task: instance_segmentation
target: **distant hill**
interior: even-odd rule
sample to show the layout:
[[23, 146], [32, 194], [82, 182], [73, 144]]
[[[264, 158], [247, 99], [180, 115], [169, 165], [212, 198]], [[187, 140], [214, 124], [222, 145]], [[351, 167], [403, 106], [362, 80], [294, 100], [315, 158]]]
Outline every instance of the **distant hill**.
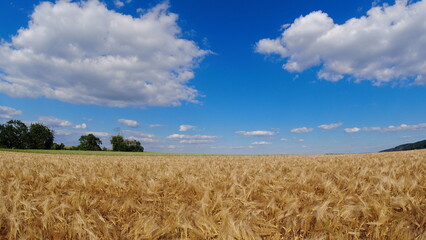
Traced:
[[400, 151], [410, 150], [421, 149], [426, 149], [426, 140], [422, 140], [414, 143], [410, 143], [397, 146], [393, 148], [387, 149], [380, 152], [383, 152]]

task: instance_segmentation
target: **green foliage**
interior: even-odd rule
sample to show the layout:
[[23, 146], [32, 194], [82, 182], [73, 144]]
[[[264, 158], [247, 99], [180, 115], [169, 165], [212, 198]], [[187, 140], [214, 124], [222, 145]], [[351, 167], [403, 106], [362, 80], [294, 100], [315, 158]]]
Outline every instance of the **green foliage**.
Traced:
[[78, 147], [79, 150], [92, 151], [101, 151], [101, 147], [100, 146], [102, 143], [102, 141], [97, 137], [92, 134], [87, 134], [89, 135], [82, 135], [79, 140], [80, 141], [80, 145]]
[[59, 144], [55, 143], [54, 143], [51, 148], [53, 150], [65, 150], [65, 145], [62, 143]]
[[33, 149], [51, 149], [53, 144], [54, 138], [53, 130], [52, 130], [40, 123], [33, 123], [35, 124], [31, 124], [28, 135], [28, 148]]
[[132, 140], [124, 139], [122, 136], [118, 135], [116, 136], [112, 136], [110, 141], [112, 145], [113, 149], [113, 151], [135, 152], [143, 152], [144, 150], [144, 148], [142, 147], [140, 142], [136, 140]]
[[144, 150], [144, 148], [142, 147], [140, 142], [136, 140], [125, 140], [126, 148], [127, 151], [132, 152], [143, 152]]
[[22, 121], [18, 120], [11, 120], [4, 124], [0, 125], [0, 146], [7, 148], [24, 149], [28, 147], [28, 128]]
[[115, 151], [126, 151], [126, 145], [125, 145], [123, 137], [119, 135], [115, 136], [112, 136], [110, 142], [112, 145], [112, 150]]
[[20, 120], [11, 120], [4, 124], [0, 125], [0, 147], [19, 149], [51, 149], [53, 144], [54, 137], [53, 130], [50, 129], [42, 124], [38, 123], [31, 124], [30, 129]]

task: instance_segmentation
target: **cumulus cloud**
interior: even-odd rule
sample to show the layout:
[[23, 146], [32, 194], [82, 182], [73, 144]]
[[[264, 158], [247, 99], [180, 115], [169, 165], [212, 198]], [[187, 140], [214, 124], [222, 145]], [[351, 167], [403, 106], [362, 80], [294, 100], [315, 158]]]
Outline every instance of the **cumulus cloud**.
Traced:
[[86, 129], [87, 127], [87, 125], [85, 123], [79, 124], [74, 125], [73, 123], [67, 120], [60, 119], [52, 116], [39, 116], [37, 120], [48, 126], [53, 127], [71, 127], [77, 129]]
[[269, 131], [257, 130], [259, 131], [236, 131], [236, 133], [244, 136], [253, 136], [260, 137], [267, 136], [271, 136], [275, 135], [275, 132]]
[[167, 139], [174, 139], [179, 140], [180, 143], [187, 144], [192, 144], [209, 143], [213, 143], [217, 136], [199, 135], [191, 135], [177, 134], [174, 134], [167, 136]]
[[262, 141], [255, 141], [257, 142], [253, 142], [252, 145], [267, 145], [272, 144], [272, 142]]
[[426, 53], [424, 49], [426, 42], [426, 26], [421, 23], [426, 22], [426, 0], [415, 2], [403, 0], [397, 0], [394, 5], [373, 6], [364, 17], [348, 19], [344, 24], [337, 24], [325, 13], [321, 11], [312, 12], [295, 20], [288, 28], [284, 29], [281, 36], [275, 39], [263, 39], [257, 42], [255, 51], [265, 54], [276, 54], [287, 60], [283, 68], [292, 72], [300, 72], [315, 66], [322, 66], [318, 74], [319, 78], [331, 81], [337, 81], [346, 76], [351, 76], [358, 80], [371, 80], [376, 85], [393, 81], [414, 81], [414, 84], [426, 85]]
[[126, 139], [133, 140], [134, 140], [144, 143], [151, 143], [158, 142], [158, 140], [157, 139], [149, 138], [143, 138], [131, 136]]
[[195, 42], [180, 38], [181, 30], [177, 23], [178, 15], [168, 12], [169, 6], [166, 2], [148, 10], [136, 18], [107, 9], [105, 5], [97, 0], [80, 1], [76, 2], [61, 0], [55, 3], [43, 2], [35, 8], [27, 28], [21, 28], [10, 42], [0, 41], [0, 91], [14, 97], [44, 97], [79, 104], [93, 104], [119, 107], [132, 106], [161, 106], [180, 105], [182, 101], [197, 102], [198, 91], [187, 85], [194, 77], [194, 70], [203, 57], [210, 52], [198, 47]]
[[180, 125], [179, 127], [179, 131], [184, 132], [186, 131], [195, 129], [197, 127], [190, 125]]
[[139, 142], [146, 143], [151, 143], [158, 142], [158, 140], [154, 134], [146, 133], [138, 131], [127, 130], [123, 130], [119, 132], [127, 138], [127, 139], [141, 141]]
[[84, 132], [87, 134], [92, 134], [98, 137], [109, 137], [110, 135], [109, 133], [105, 132]]
[[125, 135], [130, 135], [139, 137], [150, 138], [154, 138], [155, 136], [154, 134], [146, 133], [138, 131], [126, 130], [122, 130], [121, 133]]
[[331, 124], [324, 124], [317, 127], [323, 129], [325, 130], [329, 130], [342, 126], [342, 123], [333, 123]]
[[69, 136], [70, 135], [82, 133], [81, 131], [77, 131], [69, 129], [56, 129], [58, 130], [54, 130], [55, 135]]
[[355, 133], [361, 131], [361, 129], [357, 127], [353, 127], [355, 128], [346, 128], [343, 130], [347, 133]]
[[76, 125], [75, 124], [74, 128], [79, 129], [86, 129], [87, 127], [88, 126], [84, 123]]
[[127, 125], [127, 126], [135, 128], [139, 126], [139, 123], [138, 122], [134, 120], [122, 119], [118, 119], [117, 122]]
[[302, 127], [300, 128], [295, 128], [290, 131], [293, 133], [307, 133], [313, 131], [313, 128]]
[[11, 119], [22, 114], [22, 111], [15, 109], [11, 107], [5, 106], [0, 106], [0, 118], [7, 119]]
[[110, 134], [106, 132], [100, 132], [86, 131], [70, 129], [56, 129], [58, 130], [54, 130], [56, 136], [57, 135], [67, 136], [72, 135], [85, 135], [92, 134], [98, 137], [104, 137], [102, 138], [109, 137], [110, 135]]
[[73, 125], [71, 121], [59, 119], [58, 118], [51, 116], [40, 116], [39, 115], [38, 120], [47, 125], [53, 127], [69, 127]]

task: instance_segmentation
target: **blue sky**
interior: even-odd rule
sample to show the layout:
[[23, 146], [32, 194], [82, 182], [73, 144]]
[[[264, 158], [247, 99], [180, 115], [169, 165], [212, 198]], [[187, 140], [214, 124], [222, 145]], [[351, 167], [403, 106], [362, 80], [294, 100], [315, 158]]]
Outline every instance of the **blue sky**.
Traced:
[[0, 122], [18, 118], [28, 123], [41, 121], [55, 130], [55, 141], [77, 146], [79, 136], [91, 132], [100, 137], [106, 147], [110, 147], [109, 137], [118, 134], [140, 141], [147, 151], [168, 152], [245, 154], [308, 154], [374, 152], [400, 144], [425, 139], [426, 133], [426, 24], [426, 1], [274, 1], [196, 1], [192, 0], [168, 1], [111, 0], [103, 1], [63, 1], [8, 0], [0, 2]]

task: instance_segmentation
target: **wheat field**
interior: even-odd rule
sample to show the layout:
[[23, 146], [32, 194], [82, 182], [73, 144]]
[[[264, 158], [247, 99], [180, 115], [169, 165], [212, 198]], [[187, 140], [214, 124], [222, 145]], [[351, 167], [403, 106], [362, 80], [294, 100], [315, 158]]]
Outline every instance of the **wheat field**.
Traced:
[[290, 155], [254, 156], [103, 156], [58, 155], [6, 152], [0, 152], [0, 239], [426, 239], [426, 150], [404, 152], [363, 154], [295, 156]]

